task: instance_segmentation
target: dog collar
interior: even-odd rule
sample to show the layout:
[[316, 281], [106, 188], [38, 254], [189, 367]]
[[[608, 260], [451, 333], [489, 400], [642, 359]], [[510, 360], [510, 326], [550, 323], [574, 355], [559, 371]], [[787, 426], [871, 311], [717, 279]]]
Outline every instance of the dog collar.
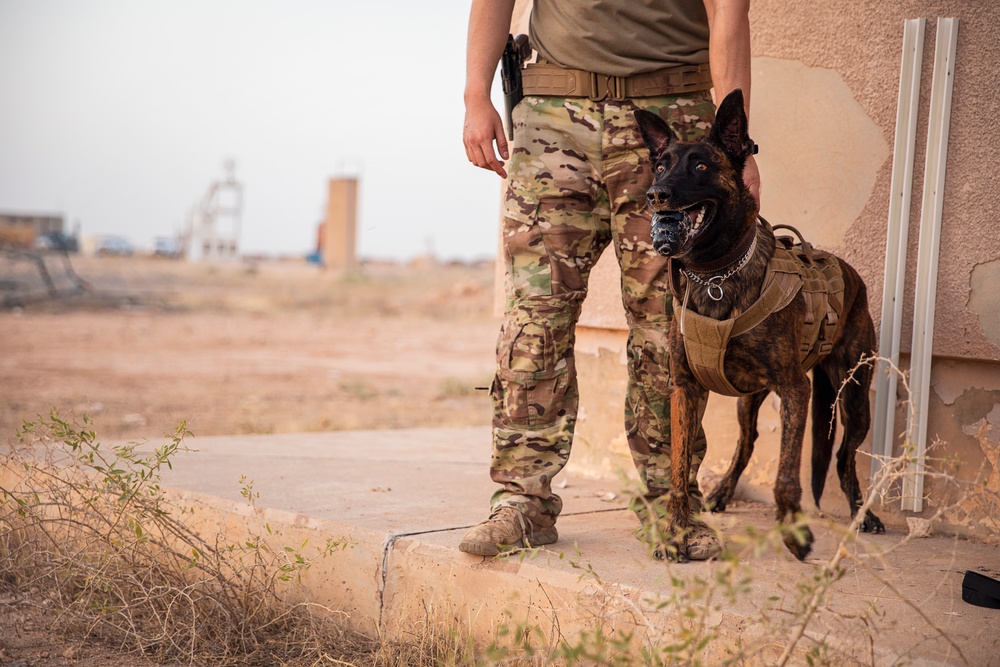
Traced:
[[[684, 266], [678, 261], [675, 266], [691, 280], [707, 288], [710, 298], [717, 301], [722, 299], [724, 295], [721, 284], [742, 268], [749, 260], [756, 246], [758, 225], [754, 224], [736, 247], [721, 257], [713, 261], [695, 265], [688, 264]], [[679, 299], [680, 295], [679, 285], [673, 285], [674, 289]], [[728, 272], [722, 273], [726, 268], [731, 268]], [[671, 271], [672, 281], [675, 274]], [[712, 276], [705, 279], [701, 276]]]

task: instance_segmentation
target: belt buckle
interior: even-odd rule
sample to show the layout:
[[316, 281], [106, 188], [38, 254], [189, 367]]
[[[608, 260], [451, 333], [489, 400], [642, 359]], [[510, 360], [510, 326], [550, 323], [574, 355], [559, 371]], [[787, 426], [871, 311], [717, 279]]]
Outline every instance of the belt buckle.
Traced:
[[616, 101], [621, 101], [625, 99], [625, 77], [607, 75], [591, 72], [590, 75], [590, 92], [589, 99], [596, 102], [608, 98], [612, 99]]

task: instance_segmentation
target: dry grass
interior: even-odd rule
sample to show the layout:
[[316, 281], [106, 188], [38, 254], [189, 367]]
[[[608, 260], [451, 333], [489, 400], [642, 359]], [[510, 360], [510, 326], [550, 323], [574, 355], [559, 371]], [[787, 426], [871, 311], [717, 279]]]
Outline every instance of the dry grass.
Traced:
[[[25, 587], [42, 588], [55, 602], [69, 631], [101, 639], [122, 649], [163, 659], [195, 660], [240, 657], [273, 650], [275, 638], [291, 647], [299, 644], [302, 635], [315, 640], [314, 619], [303, 609], [285, 602], [280, 586], [308, 568], [314, 558], [341, 545], [329, 544], [316, 557], [272, 548], [261, 533], [239, 541], [229, 541], [225, 535], [201, 536], [187, 526], [183, 509], [170, 501], [159, 487], [160, 473], [183, 446], [186, 430], [182, 424], [170, 441], [149, 455], [139, 456], [132, 445], [101, 446], [86, 422], [81, 426], [65, 422], [54, 412], [46, 419], [26, 424], [15, 447], [4, 459], [7, 482], [2, 486], [0, 561], [6, 577]], [[243, 488], [249, 503], [255, 499], [251, 487]]]

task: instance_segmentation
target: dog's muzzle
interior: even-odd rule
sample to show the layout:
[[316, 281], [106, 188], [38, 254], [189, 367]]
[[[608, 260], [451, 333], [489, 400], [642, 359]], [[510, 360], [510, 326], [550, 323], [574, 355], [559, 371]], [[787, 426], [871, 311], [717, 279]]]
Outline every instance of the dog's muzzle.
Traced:
[[665, 211], [654, 213], [652, 217], [652, 226], [651, 233], [654, 250], [659, 254], [666, 257], [670, 257], [678, 250], [682, 240], [683, 232], [682, 223], [685, 215], [680, 211]]

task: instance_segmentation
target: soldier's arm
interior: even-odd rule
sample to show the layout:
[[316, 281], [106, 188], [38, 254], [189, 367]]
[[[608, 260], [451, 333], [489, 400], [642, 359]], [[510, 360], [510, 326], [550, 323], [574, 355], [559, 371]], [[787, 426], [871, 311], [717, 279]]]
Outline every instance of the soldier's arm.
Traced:
[[[751, 74], [749, 8], [750, 0], [704, 0], [710, 28], [710, 41], [709, 45], [711, 70], [716, 99], [720, 101], [730, 92], [738, 87], [743, 90], [746, 115], [750, 119]], [[760, 177], [755, 160], [752, 155], [748, 160], [742, 176], [759, 204]]]
[[463, 137], [466, 152], [470, 161], [478, 167], [491, 170], [503, 177], [507, 176], [502, 160], [506, 160], [509, 155], [501, 117], [493, 105], [490, 95], [491, 86], [500, 57], [506, 44], [515, 0], [473, 0], [468, 31], [466, 85], [464, 96], [466, 110]]

